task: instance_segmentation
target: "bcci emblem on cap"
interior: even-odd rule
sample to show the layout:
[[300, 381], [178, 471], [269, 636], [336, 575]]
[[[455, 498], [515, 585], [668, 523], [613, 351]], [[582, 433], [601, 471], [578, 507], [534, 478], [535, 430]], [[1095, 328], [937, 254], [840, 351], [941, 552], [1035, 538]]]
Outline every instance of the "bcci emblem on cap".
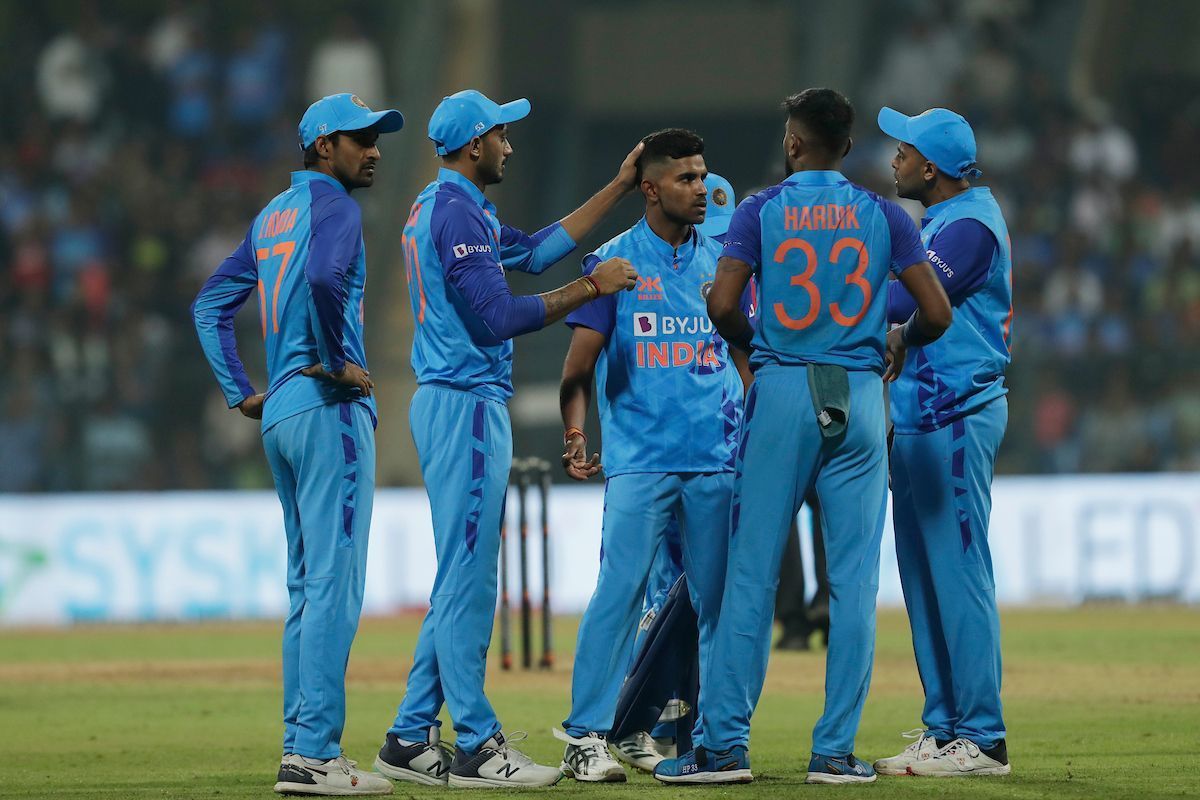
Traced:
[[723, 207], [727, 205], [728, 201], [728, 196], [726, 192], [723, 188], [718, 187], [712, 192], [711, 199], [713, 203], [717, 206]]

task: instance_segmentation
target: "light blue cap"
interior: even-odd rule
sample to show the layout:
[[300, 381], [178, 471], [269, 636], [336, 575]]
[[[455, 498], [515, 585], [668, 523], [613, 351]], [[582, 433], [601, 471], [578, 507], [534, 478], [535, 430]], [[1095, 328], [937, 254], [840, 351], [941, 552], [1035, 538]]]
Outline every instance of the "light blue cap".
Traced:
[[524, 118], [530, 113], [531, 103], [523, 98], [499, 105], [477, 90], [463, 90], [443, 99], [431, 116], [428, 128], [428, 136], [435, 144], [438, 155], [446, 155], [466, 145], [476, 136], [481, 136], [498, 125], [511, 123]]
[[347, 92], [324, 97], [311, 105], [300, 121], [298, 128], [301, 150], [306, 149], [314, 143], [319, 136], [327, 136], [336, 132], [353, 131], [374, 127], [381, 134], [400, 130], [405, 122], [402, 114], [396, 110], [373, 111], [355, 95]]
[[885, 134], [913, 146], [944, 173], [953, 178], [979, 178], [982, 173], [976, 167], [976, 141], [971, 125], [960, 115], [945, 108], [932, 108], [916, 116], [910, 117], [888, 107], [883, 107], [878, 114], [878, 125]]
[[706, 216], [704, 222], [696, 226], [697, 230], [705, 236], [714, 237], [724, 235], [728, 230], [736, 205], [736, 200], [732, 184], [721, 176], [710, 172], [703, 181], [708, 193], [708, 202]]

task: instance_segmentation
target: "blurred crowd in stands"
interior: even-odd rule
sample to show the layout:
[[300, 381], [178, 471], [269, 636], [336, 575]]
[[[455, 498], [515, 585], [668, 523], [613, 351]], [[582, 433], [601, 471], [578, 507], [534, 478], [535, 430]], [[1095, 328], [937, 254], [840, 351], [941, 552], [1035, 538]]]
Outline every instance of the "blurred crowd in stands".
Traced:
[[[213, 38], [213, 25], [180, 2], [139, 24], [115, 24], [90, 5], [72, 28], [33, 26], [7, 57], [32, 65], [32, 82], [3, 84], [5, 147], [0, 148], [0, 349], [7, 375], [0, 389], [0, 491], [147, 489], [265, 486], [266, 475], [254, 425], [232, 425], [195, 344], [187, 308], [201, 282], [244, 236], [246, 224], [297, 164], [296, 112], [312, 99], [351, 86], [371, 105], [386, 99], [383, 50], [345, 16], [300, 43], [265, 13]], [[1195, 104], [1148, 130], [1132, 129], [1127, 110], [1093, 99], [1068, 101], [1064, 87], [1031, 65], [1028, 36], [1003, 15], [915, 21], [906, 35], [891, 37], [864, 81], [856, 148], [846, 171], [891, 196], [887, 141], [874, 134], [874, 110], [884, 103], [911, 113], [937, 103], [967, 115], [978, 133], [981, 168], [1007, 213], [1015, 257], [1015, 345], [1009, 430], [998, 469], [1008, 473], [1186, 470], [1200, 468], [1200, 167], [1192, 151], [1200, 136], [1200, 115]]]

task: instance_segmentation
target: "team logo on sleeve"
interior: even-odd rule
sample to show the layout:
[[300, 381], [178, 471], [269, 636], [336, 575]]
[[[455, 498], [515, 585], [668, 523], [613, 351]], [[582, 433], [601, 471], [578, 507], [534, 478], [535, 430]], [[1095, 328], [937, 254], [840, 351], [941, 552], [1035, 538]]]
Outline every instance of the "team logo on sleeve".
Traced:
[[637, 337], [649, 337], [658, 335], [658, 315], [655, 313], [637, 312], [633, 315], [634, 329], [634, 335]]
[[457, 244], [453, 246], [452, 250], [456, 258], [463, 258], [469, 255], [480, 253], [491, 253], [492, 249], [490, 245], [484, 244], [467, 244]]

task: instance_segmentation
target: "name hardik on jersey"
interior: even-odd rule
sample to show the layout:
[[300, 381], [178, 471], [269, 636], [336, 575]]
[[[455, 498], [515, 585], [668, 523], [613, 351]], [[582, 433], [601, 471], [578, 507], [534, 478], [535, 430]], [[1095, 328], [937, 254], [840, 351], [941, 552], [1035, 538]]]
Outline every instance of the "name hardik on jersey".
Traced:
[[293, 172], [291, 186], [276, 197], [257, 215], [240, 247], [226, 259], [200, 291], [193, 308], [202, 345], [230, 408], [254, 392], [237, 353], [232, 322], [235, 314], [257, 288], [268, 379], [262, 423], [264, 433], [281, 420], [310, 409], [338, 402], [360, 402], [376, 417], [374, 397], [362, 397], [357, 389], [299, 374], [301, 370], [320, 362], [330, 372], [340, 371], [347, 360], [368, 369], [363, 342], [363, 303], [366, 275], [365, 247], [361, 231], [361, 209], [336, 179], [314, 171]]
[[605, 244], [584, 259], [585, 275], [603, 260], [621, 256], [634, 264], [640, 275], [636, 290], [598, 298], [567, 316], [567, 325], [589, 327], [608, 337], [596, 366], [597, 399], [603, 437], [603, 459], [607, 476], [639, 472], [732, 472], [742, 408], [743, 385], [723, 339], [716, 334], [705, 308], [721, 249], [720, 243], [693, 230], [692, 238], [676, 249], [656, 235], [644, 219]]
[[838, 171], [802, 171], [740, 203], [732, 219], [723, 254], [749, 264], [758, 280], [760, 309], [751, 362], [755, 368], [764, 365], [834, 364], [853, 370], [884, 371], [888, 268], [897, 273], [927, 258], [914, 223], [901, 207], [853, 184]]

